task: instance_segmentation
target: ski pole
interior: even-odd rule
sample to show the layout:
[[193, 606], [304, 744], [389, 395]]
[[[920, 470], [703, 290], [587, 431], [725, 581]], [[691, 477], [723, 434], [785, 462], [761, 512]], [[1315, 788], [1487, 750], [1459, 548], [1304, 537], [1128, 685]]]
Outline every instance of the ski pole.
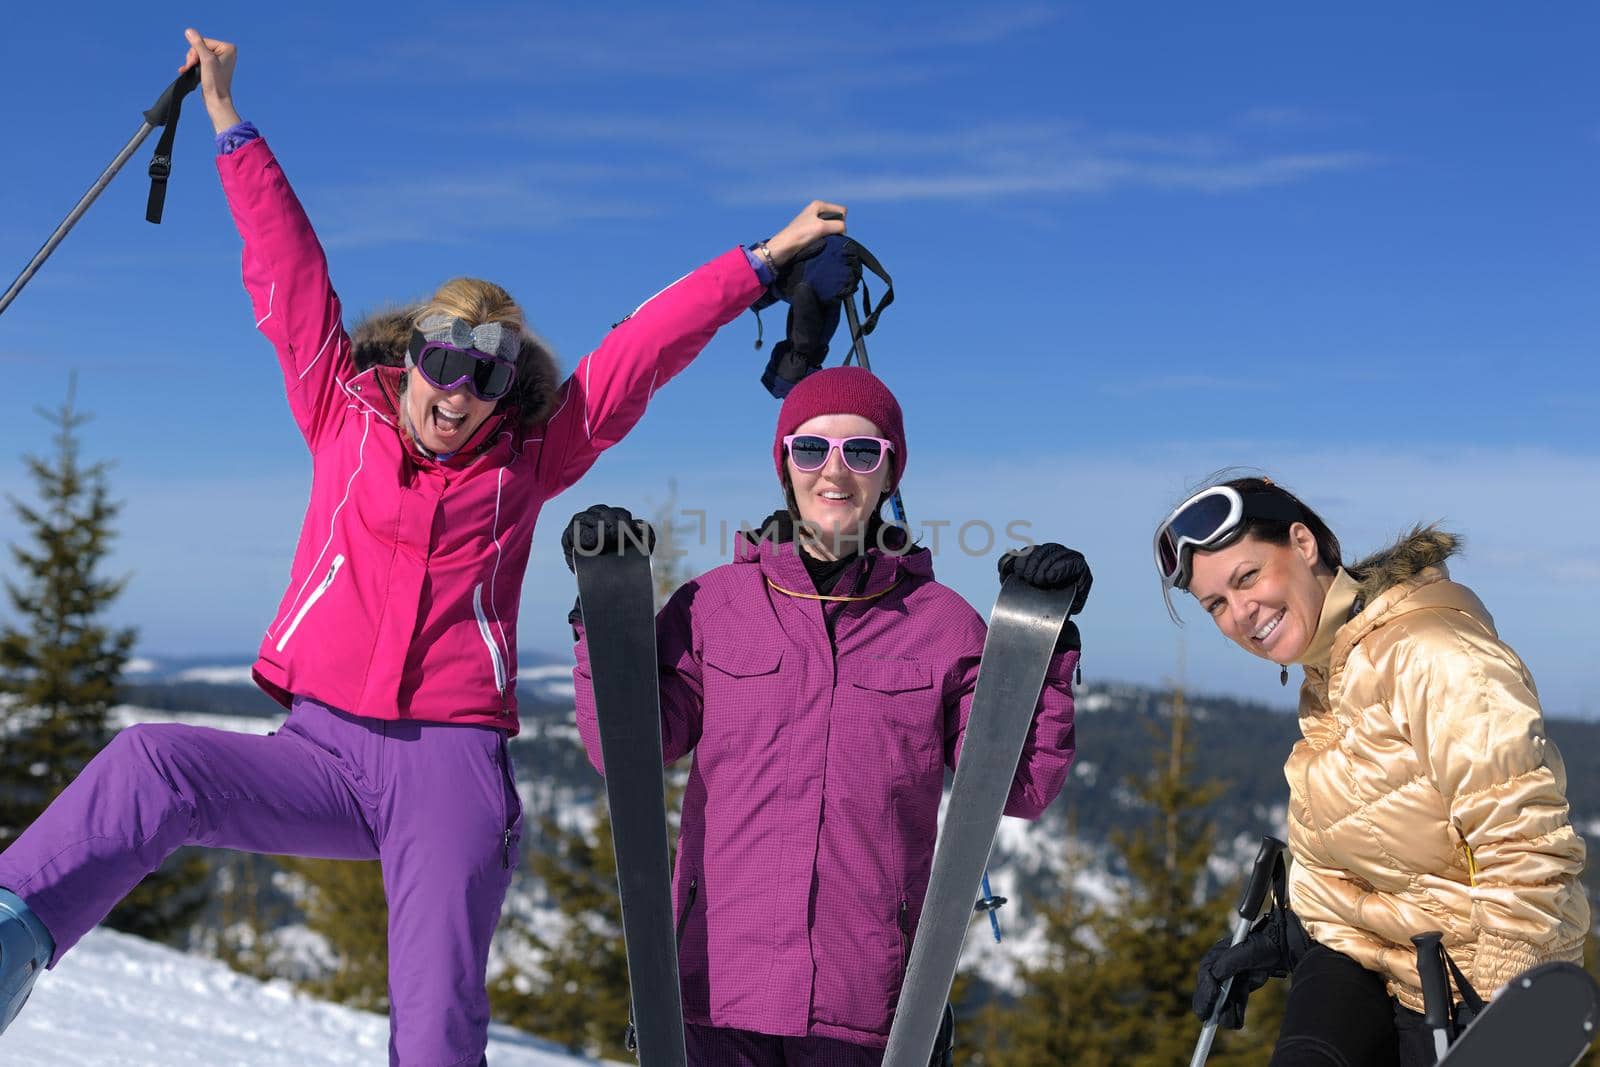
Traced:
[[975, 906], [975, 910], [987, 913], [995, 942], [1002, 943], [1002, 935], [998, 917], [998, 910], [1007, 902], [1007, 898], [994, 895], [992, 891], [987, 869], [985, 869], [981, 881], [981, 890], [982, 894]]
[[[871, 368], [864, 339], [864, 334], [855, 302], [854, 289], [844, 295], [844, 308], [852, 344], [852, 354], [862, 368], [870, 372]], [[975, 910], [987, 912], [994, 939], [998, 944], [1003, 940], [997, 910], [1006, 903], [1005, 898], [995, 896], [990, 888], [988, 871], [985, 867], [981, 882], [982, 895], [976, 903]], [[890, 495], [891, 509], [897, 523], [908, 530], [909, 525], [898, 486]], [[836, 212], [820, 213], [819, 218], [827, 220], [838, 220], [843, 217]], [[845, 365], [849, 364], [850, 356], [846, 356]]]
[[[844, 303], [848, 327], [851, 333], [853, 353], [862, 368], [870, 372], [871, 369], [861, 328], [853, 290], [845, 294]], [[903, 527], [907, 527], [908, 523], [898, 487], [891, 494], [890, 500], [891, 508], [897, 522]]]
[[[1249, 878], [1235, 910], [1237, 915], [1231, 945], [1238, 945], [1245, 939], [1259, 913], [1272, 881], [1274, 870], [1286, 846], [1284, 842], [1269, 835], [1264, 835]], [[1223, 981], [1210, 1017], [1204, 1025], [1190, 1062], [1190, 1067], [1201, 1067], [1208, 1056], [1233, 981], [1232, 977]]]
[[147, 210], [147, 220], [159, 223], [166, 181], [170, 173], [172, 136], [183, 98], [199, 84], [199, 66], [179, 77], [166, 88], [151, 108], [144, 112], [144, 123], [75, 205], [11, 285], [0, 298], [0, 314], [2, 314], [90, 206], [154, 129], [163, 126], [167, 127], [150, 166], [152, 188]]
[[1418, 975], [1423, 992], [1426, 1025], [1433, 1032], [1436, 1061], [1444, 1059], [1449, 1047], [1449, 1004], [1448, 985], [1442, 945], [1443, 932], [1429, 931], [1411, 937], [1416, 950]]

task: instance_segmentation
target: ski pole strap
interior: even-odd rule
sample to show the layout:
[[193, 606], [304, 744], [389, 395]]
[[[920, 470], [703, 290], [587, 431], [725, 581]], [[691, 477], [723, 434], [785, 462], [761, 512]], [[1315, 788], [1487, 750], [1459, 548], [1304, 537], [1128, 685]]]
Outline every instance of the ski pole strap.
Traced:
[[172, 152], [183, 98], [199, 84], [199, 67], [196, 67], [178, 77], [164, 91], [153, 106], [144, 112], [145, 121], [152, 127], [163, 127], [148, 170], [151, 183], [147, 204], [146, 220], [157, 225], [162, 220], [167, 184], [171, 172]]
[[863, 312], [865, 317], [856, 336], [867, 336], [873, 331], [881, 314], [894, 300], [893, 281], [873, 253], [858, 242], [851, 241], [855, 246], [857, 256], [861, 265], [875, 274], [885, 282], [886, 289], [880, 302], [874, 308], [863, 276], [861, 284], [863, 299]]
[[1486, 1003], [1477, 992], [1441, 943], [1439, 951], [1461, 997], [1464, 1004], [1473, 1017], [1482, 1013]]

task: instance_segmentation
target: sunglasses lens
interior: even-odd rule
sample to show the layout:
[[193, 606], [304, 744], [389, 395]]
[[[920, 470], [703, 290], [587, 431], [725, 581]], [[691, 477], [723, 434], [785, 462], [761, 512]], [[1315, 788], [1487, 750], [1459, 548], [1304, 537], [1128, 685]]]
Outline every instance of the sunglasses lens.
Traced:
[[1168, 523], [1167, 537], [1174, 545], [1185, 538], [1203, 545], [1221, 533], [1233, 507], [1229, 498], [1219, 493], [1202, 496], [1185, 508]]
[[470, 373], [471, 367], [464, 362], [468, 357], [456, 350], [439, 347], [429, 347], [424, 350], [417, 362], [418, 368], [434, 386], [441, 388], [450, 388], [464, 375]]
[[478, 395], [485, 400], [497, 400], [508, 393], [515, 379], [515, 366], [509, 363], [487, 360], [477, 360], [473, 381]]
[[789, 452], [790, 458], [796, 468], [807, 472], [820, 469], [826, 462], [830, 446], [824, 438], [806, 435], [794, 438], [790, 443]]
[[841, 451], [845, 465], [855, 473], [868, 474], [876, 470], [882, 460], [882, 447], [876, 439], [865, 437], [852, 437], [844, 440]]
[[1178, 565], [1178, 555], [1171, 534], [1164, 530], [1160, 536], [1158, 543], [1159, 558], [1162, 578], [1170, 580], [1176, 573]]

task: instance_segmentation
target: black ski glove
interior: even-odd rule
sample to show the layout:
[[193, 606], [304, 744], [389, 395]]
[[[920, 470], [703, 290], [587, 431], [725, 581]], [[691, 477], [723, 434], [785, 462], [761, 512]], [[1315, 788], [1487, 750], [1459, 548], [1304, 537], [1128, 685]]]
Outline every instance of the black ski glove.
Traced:
[[843, 298], [857, 287], [860, 275], [860, 263], [856, 243], [842, 235], [832, 235], [808, 247], [782, 268], [767, 293], [752, 306], [758, 311], [780, 300], [789, 304], [785, 340], [777, 343], [761, 380], [771, 394], [781, 399], [802, 378], [822, 366], [840, 321]]
[[1231, 945], [1231, 936], [1222, 938], [1202, 957], [1192, 1002], [1192, 1010], [1202, 1020], [1209, 1020], [1223, 982], [1231, 976], [1234, 980], [1219, 1018], [1219, 1027], [1236, 1030], [1243, 1027], [1246, 997], [1271, 978], [1284, 977], [1293, 970], [1309, 949], [1311, 942], [1293, 911], [1276, 904], [1256, 922], [1245, 939], [1236, 946]]
[[1093, 576], [1085, 557], [1077, 551], [1052, 542], [1003, 553], [998, 560], [999, 577], [1002, 583], [1013, 574], [1029, 584], [1042, 589], [1057, 589], [1072, 585], [1078, 586], [1069, 615], [1082, 612], [1092, 586]]
[[569, 569], [575, 572], [575, 554], [590, 556], [619, 551], [625, 542], [630, 545], [643, 545], [647, 552], [653, 552], [656, 542], [656, 534], [650, 523], [633, 517], [627, 508], [595, 505], [575, 514], [563, 530], [561, 541], [564, 559]]

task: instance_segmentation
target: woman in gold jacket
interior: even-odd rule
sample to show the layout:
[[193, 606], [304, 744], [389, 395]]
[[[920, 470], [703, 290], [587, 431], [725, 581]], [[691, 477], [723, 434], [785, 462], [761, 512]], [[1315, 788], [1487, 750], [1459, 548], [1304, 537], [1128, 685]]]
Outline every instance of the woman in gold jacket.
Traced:
[[1165, 595], [1174, 587], [1188, 591], [1224, 635], [1258, 658], [1304, 667], [1299, 709], [1302, 734], [1284, 766], [1289, 785], [1290, 908], [1277, 906], [1240, 947], [1221, 942], [1203, 959], [1193, 1007], [1208, 1018], [1223, 978], [1237, 976], [1223, 1013], [1225, 1025], [1242, 1026], [1244, 997], [1268, 978], [1295, 971], [1273, 1066], [1434, 1063], [1411, 936], [1442, 929], [1446, 951], [1484, 999], [1535, 963], [1581, 959], [1591, 915], [1582, 883], [1585, 844], [1570, 824], [1563, 762], [1547, 736], [1533, 679], [1518, 655], [1499, 638], [1487, 609], [1469, 589], [1450, 580], [1444, 561], [1458, 549], [1457, 537], [1434, 528], [1418, 528], [1388, 549], [1344, 568], [1337, 537], [1309, 507], [1266, 478], [1239, 478], [1205, 488], [1180, 504], [1158, 528], [1155, 548]]

